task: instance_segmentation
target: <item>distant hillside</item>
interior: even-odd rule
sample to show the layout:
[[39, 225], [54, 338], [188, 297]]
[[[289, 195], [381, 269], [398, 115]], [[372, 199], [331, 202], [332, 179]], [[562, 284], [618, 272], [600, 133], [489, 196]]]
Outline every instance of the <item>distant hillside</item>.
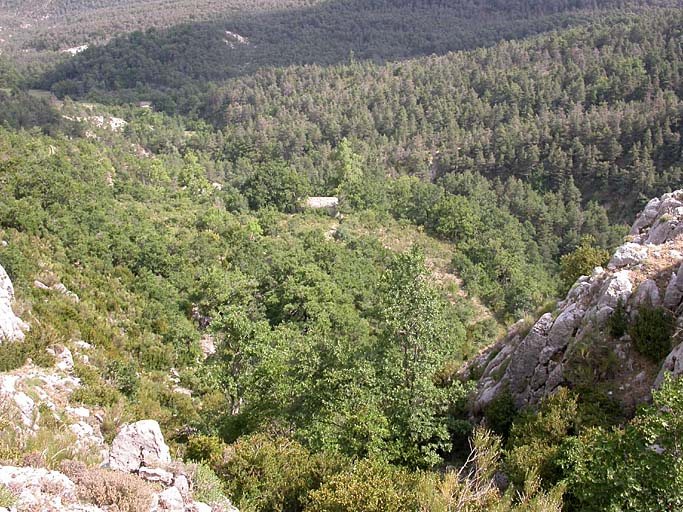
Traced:
[[[207, 74], [207, 79], [227, 72], [219, 63], [223, 55], [206, 49], [191, 59], [179, 58], [197, 51], [199, 43], [167, 45], [161, 32], [132, 36], [84, 53], [46, 78], [45, 84], [60, 94], [96, 96], [120, 101], [137, 98], [154, 99], [156, 107], [175, 112], [189, 110], [211, 121], [229, 140], [215, 151], [218, 157], [236, 164], [241, 158], [281, 156], [310, 178], [321, 195], [334, 188], [333, 164], [327, 157], [344, 136], [353, 139], [369, 174], [398, 176], [407, 173], [429, 181], [471, 170], [492, 179], [520, 178], [537, 191], [564, 192], [578, 186], [585, 206], [592, 199], [611, 209], [612, 220], [627, 221], [643, 206], [645, 199], [676, 187], [682, 176], [680, 114], [683, 110], [683, 56], [680, 45], [682, 15], [678, 9], [644, 16], [615, 15], [607, 21], [518, 42], [504, 43], [492, 48], [379, 65], [356, 60], [335, 66], [307, 66], [265, 70], [209, 86], [191, 81], [187, 76]], [[259, 52], [253, 38], [246, 43], [220, 41], [226, 52]], [[522, 202], [516, 207], [535, 226], [539, 225], [541, 214]], [[189, 41], [193, 28], [175, 29]], [[150, 53], [134, 53], [135, 40]], [[147, 58], [147, 54], [165, 55], [162, 60]]]
[[56, 53], [71, 47], [105, 42], [118, 35], [137, 30], [145, 30], [151, 27], [168, 27], [179, 23], [238, 16], [273, 10], [294, 8], [313, 4], [302, 0], [171, 0], [53, 1], [34, 1], [2, 0], [0, 4], [0, 48], [4, 54], [12, 54], [17, 61], [55, 63]]
[[[237, 2], [222, 2], [218, 5], [205, 0], [196, 6], [177, 1], [170, 9], [157, 0], [110, 12], [100, 9], [67, 26], [38, 30], [23, 42], [28, 52], [63, 49], [67, 41], [73, 45], [91, 43], [121, 32], [180, 23], [172, 28], [128, 35], [114, 40], [102, 47], [92, 48], [61, 66], [46, 80], [47, 85], [65, 80], [69, 85], [58, 90], [71, 95], [82, 95], [93, 90], [118, 91], [176, 88], [189, 80], [202, 82], [251, 73], [259, 68], [297, 64], [333, 64], [354, 58], [386, 61], [491, 45], [506, 39], [515, 39], [555, 29], [594, 21], [597, 13], [611, 12], [626, 5], [644, 8], [681, 5], [680, 0], [661, 0], [626, 3], [618, 1], [541, 2], [534, 0], [522, 0], [505, 4], [491, 0], [479, 2], [460, 0], [454, 2], [398, 0], [337, 0], [325, 2], [258, 2], [248, 7]], [[249, 44], [233, 45], [228, 33], [236, 33], [248, 39]]]

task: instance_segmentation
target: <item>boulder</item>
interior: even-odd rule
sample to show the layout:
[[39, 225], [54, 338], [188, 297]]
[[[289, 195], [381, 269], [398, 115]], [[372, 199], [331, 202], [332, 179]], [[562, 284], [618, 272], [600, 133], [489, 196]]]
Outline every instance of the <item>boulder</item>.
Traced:
[[65, 285], [61, 283], [57, 283], [49, 288], [55, 291], [70, 298], [73, 302], [78, 303], [81, 301], [77, 294], [67, 289]]
[[215, 354], [216, 352], [215, 340], [214, 337], [208, 334], [203, 334], [200, 340], [200, 349], [202, 353], [204, 359], [205, 359]]
[[15, 315], [12, 309], [12, 304], [15, 298], [13, 285], [4, 268], [0, 264], [0, 344], [3, 341], [16, 341], [24, 339], [24, 332], [29, 329], [28, 325]]
[[47, 352], [55, 357], [56, 363], [57, 368], [63, 371], [69, 371], [73, 369], [74, 362], [72, 354], [70, 350], [66, 347], [60, 344], [47, 348]]
[[600, 296], [597, 302], [598, 310], [607, 307], [614, 309], [620, 302], [624, 304], [629, 300], [633, 287], [630, 277], [630, 271], [626, 270], [622, 270], [615, 273], [611, 278], [607, 279], [600, 292]]
[[646, 206], [643, 211], [638, 217], [632, 227], [630, 233], [632, 235], [638, 235], [642, 230], [651, 226], [658, 214], [661, 201], [659, 198], [653, 198]]
[[633, 306], [638, 307], [642, 305], [647, 305], [655, 307], [659, 306], [661, 303], [660, 291], [656, 283], [651, 279], [645, 279], [637, 288], [631, 301]]
[[648, 251], [646, 247], [637, 243], [629, 242], [617, 248], [607, 267], [613, 269], [626, 266], [639, 264], [645, 261], [648, 257]]
[[160, 468], [153, 468], [141, 467], [138, 471], [138, 475], [145, 480], [151, 482], [157, 482], [169, 486], [173, 483], [174, 477], [173, 473]]
[[664, 307], [673, 310], [680, 304], [683, 299], [683, 265], [681, 265], [676, 273], [672, 274], [671, 278], [667, 286], [663, 302]]
[[664, 380], [665, 376], [669, 374], [675, 377], [683, 374], [683, 342], [674, 348], [666, 358], [662, 365], [654, 384], [655, 387], [659, 387]]
[[190, 496], [190, 485], [188, 480], [186, 476], [181, 474], [181, 475], [176, 476], [175, 480], [172, 485], [180, 492], [182, 496], [186, 498]]
[[208, 505], [204, 503], [200, 502], [194, 502], [191, 504], [186, 508], [187, 512], [212, 512], [212, 508]]
[[22, 391], [16, 391], [12, 397], [14, 402], [20, 412], [21, 419], [24, 426], [31, 428], [37, 428], [35, 415], [36, 403], [32, 398]]
[[161, 510], [172, 512], [184, 512], [185, 508], [184, 502], [180, 491], [175, 487], [170, 487], [159, 493], [159, 499], [158, 503]]
[[153, 420], [144, 420], [124, 426], [114, 440], [111, 448], [109, 465], [111, 469], [129, 472], [136, 472], [142, 467], [155, 467], [171, 462], [170, 451], [165, 442], [158, 423]]

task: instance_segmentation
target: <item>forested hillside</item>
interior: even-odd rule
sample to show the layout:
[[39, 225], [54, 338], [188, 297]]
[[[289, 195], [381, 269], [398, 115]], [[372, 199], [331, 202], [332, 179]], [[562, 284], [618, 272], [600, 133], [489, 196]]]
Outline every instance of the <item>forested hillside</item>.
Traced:
[[[70, 94], [96, 90], [161, 89], [238, 75], [252, 72], [262, 67], [302, 64], [330, 64], [347, 61], [351, 57], [384, 61], [492, 45], [499, 41], [586, 23], [614, 11], [622, 3], [614, 1], [562, 3], [558, 2], [521, 1], [503, 5], [495, 2], [384, 0], [335, 0], [322, 2], [300, 2], [296, 5], [262, 2], [247, 10], [243, 4], [204, 5], [189, 12], [190, 6], [176, 3], [170, 10], [175, 13], [175, 22], [187, 22], [165, 30], [154, 30], [116, 39], [103, 47], [91, 48], [85, 54], [67, 62], [53, 80], [74, 79], [80, 84]], [[36, 34], [34, 40], [25, 42], [28, 49], [59, 49], [63, 37], [71, 31], [66, 27], [64, 35], [58, 31]], [[105, 34], [120, 33], [126, 21], [106, 30], [107, 16], [98, 15], [97, 20]], [[149, 26], [164, 26], [154, 22], [159, 8], [162, 16], [169, 16], [167, 8], [150, 5], [147, 11], [156, 13], [148, 20]], [[93, 43], [92, 36], [84, 32], [78, 39], [72, 34], [67, 38], [74, 44]], [[678, 6], [681, 0], [662, 0], [654, 5]], [[654, 2], [630, 2], [635, 11]], [[211, 21], [193, 22], [192, 17], [204, 18], [208, 14]]]
[[[11, 295], [3, 271], [0, 299], [30, 326], [16, 341], [0, 340], [0, 406], [0, 468], [30, 465], [68, 472], [62, 462], [78, 443], [66, 418], [43, 408], [28, 418], [17, 383], [37, 381], [36, 370], [78, 379], [77, 387], [57, 401], [90, 418], [89, 425], [109, 447], [126, 422], [156, 419], [177, 462], [163, 470], [199, 478], [197, 488], [217, 512], [228, 497], [243, 512], [468, 511], [528, 512], [671, 511], [683, 505], [680, 434], [683, 404], [680, 378], [649, 383], [661, 367], [679, 373], [680, 270], [683, 193], [653, 198], [683, 186], [683, 10], [680, 1], [400, 0], [0, 1], [0, 265], [14, 284]], [[141, 512], [150, 506], [125, 504], [126, 489], [117, 488], [97, 506]], [[331, 212], [303, 207], [309, 196], [333, 196], [339, 205]], [[25, 499], [0, 479], [0, 508]], [[628, 240], [604, 270], [634, 220], [647, 204]], [[62, 364], [65, 351], [75, 354], [71, 366]], [[10, 428], [20, 416], [28, 431]], [[87, 465], [103, 461], [80, 454]]]
[[599, 24], [542, 37], [531, 42], [508, 42], [494, 48], [379, 66], [361, 63], [332, 67], [310, 67], [261, 72], [252, 77], [234, 80], [209, 93], [207, 117], [223, 129], [228, 139], [241, 141], [246, 146], [256, 140], [259, 150], [284, 155], [302, 169], [310, 169], [322, 147], [333, 146], [343, 137], [356, 138], [365, 158], [383, 174], [412, 174], [430, 182], [451, 173], [478, 172], [491, 179], [519, 178], [539, 191], [561, 191], [571, 179], [582, 192], [584, 202], [594, 199], [610, 208], [614, 220], [629, 220], [649, 197], [680, 182], [681, 52], [680, 40], [683, 17], [674, 11], [647, 18], [638, 17], [616, 24]]
[[[380, 65], [360, 61], [329, 67], [312, 66], [267, 70], [206, 89], [193, 83], [194, 78], [214, 79], [225, 72], [220, 53], [201, 49], [201, 42], [188, 48], [202, 54], [188, 60], [168, 52], [170, 47], [156, 37], [124, 39], [136, 52], [126, 52], [125, 46], [108, 55], [106, 46], [61, 68], [44, 83], [60, 94], [108, 96], [110, 90], [129, 89], [129, 93], [116, 92], [117, 97], [156, 99], [159, 107], [171, 111], [191, 111], [212, 121], [231, 142], [221, 156], [235, 162], [254, 148], [262, 155], [284, 157], [314, 180], [318, 193], [329, 193], [333, 185], [324, 157], [344, 137], [348, 137], [371, 169], [380, 174], [411, 174], [430, 181], [453, 172], [474, 171], [491, 178], [518, 177], [540, 191], [560, 191], [572, 179], [582, 192], [584, 204], [593, 199], [610, 208], [614, 220], [623, 221], [631, 218], [646, 199], [680, 180], [680, 137], [681, 55], [679, 43], [681, 16], [677, 11], [637, 17], [544, 36], [530, 42], [510, 42], [489, 49]], [[122, 67], [117, 64], [128, 55], [136, 61]], [[610, 199], [615, 193], [627, 203], [614, 205]], [[143, 50], [153, 40], [149, 53]]]
[[[238, 27], [263, 46], [285, 41], [294, 46], [295, 51], [288, 51], [289, 58], [311, 59], [307, 49], [319, 54], [328, 45], [337, 58], [347, 56], [349, 49], [364, 48], [370, 41], [374, 57], [386, 57], [385, 52], [402, 53], [462, 48], [485, 42], [491, 43], [501, 38], [530, 33], [587, 19], [585, 14], [617, 8], [639, 8], [645, 6], [675, 6], [679, 0], [584, 0], [572, 2], [525, 0], [505, 4], [489, 0], [483, 2], [430, 0], [419, 2], [408, 0], [374, 0], [367, 2], [355, 0], [250, 0], [144, 0], [133, 2], [129, 0], [104, 1], [21, 1], [7, 0], [0, 3], [0, 18], [3, 24], [0, 46], [12, 50], [29, 50], [15, 53], [23, 61], [35, 51], [57, 50], [76, 45], [99, 43], [126, 32], [154, 27], [167, 27], [188, 22], [224, 20], [231, 31]], [[197, 27], [197, 35], [215, 27], [220, 32], [221, 25], [212, 24], [201, 30]], [[582, 17], [563, 16], [573, 12], [583, 12]], [[270, 48], [265, 52], [272, 60], [276, 53]], [[334, 37], [324, 38], [326, 30], [333, 30]], [[403, 42], [396, 30], [401, 30], [407, 39]], [[203, 33], [202, 39], [211, 38], [211, 34]], [[170, 38], [177, 37], [171, 29]]]

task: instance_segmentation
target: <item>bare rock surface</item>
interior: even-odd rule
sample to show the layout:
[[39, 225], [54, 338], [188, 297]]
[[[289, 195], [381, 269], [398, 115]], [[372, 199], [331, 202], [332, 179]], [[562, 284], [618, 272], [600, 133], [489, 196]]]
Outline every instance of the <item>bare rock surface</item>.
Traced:
[[655, 382], [655, 386], [659, 386], [663, 381], [667, 373], [672, 375], [673, 377], [677, 377], [683, 374], [683, 342], [674, 348], [665, 360], [657, 377]]
[[170, 451], [165, 442], [158, 423], [153, 420], [143, 420], [124, 426], [115, 438], [112, 444], [109, 463], [111, 469], [127, 472], [137, 472], [142, 467], [154, 467], [171, 462]]
[[29, 329], [28, 325], [15, 315], [12, 306], [15, 298], [13, 285], [9, 277], [4, 268], [0, 264], [0, 344], [4, 341], [19, 341], [24, 339], [24, 333]]
[[78, 503], [76, 484], [62, 473], [41, 468], [5, 466], [0, 466], [0, 483], [17, 496], [17, 510], [41, 510], [55, 512], [69, 512], [76, 511], [103, 512], [99, 508]]

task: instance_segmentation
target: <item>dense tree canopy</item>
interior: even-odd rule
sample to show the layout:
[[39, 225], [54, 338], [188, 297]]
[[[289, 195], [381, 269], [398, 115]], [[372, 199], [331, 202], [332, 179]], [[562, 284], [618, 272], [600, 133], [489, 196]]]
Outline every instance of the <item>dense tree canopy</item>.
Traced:
[[[94, 347], [90, 364], [78, 362], [74, 371], [83, 384], [72, 400], [105, 411], [108, 425], [149, 416], [159, 420], [176, 453], [201, 463], [243, 511], [383, 510], [408, 511], [517, 511], [670, 510], [681, 506], [680, 436], [681, 380], [667, 381], [635, 419], [587, 386], [560, 391], [529, 410], [517, 411], [504, 391], [485, 412], [487, 422], [502, 438], [475, 427], [466, 407], [471, 384], [458, 371], [511, 322], [534, 315], [596, 265], [603, 264], [646, 199], [681, 184], [683, 98], [683, 15], [678, 1], [316, 0], [87, 1], [23, 2], [0, 0], [0, 20], [16, 38], [3, 40], [0, 75], [0, 262], [14, 280], [21, 306], [35, 320], [25, 345], [0, 344], [0, 369], [18, 368], [29, 356], [40, 365], [47, 345], [84, 339]], [[630, 336], [637, 351], [657, 362], [672, 348], [672, 316], [661, 308], [644, 308], [630, 317], [621, 306], [604, 336]], [[339, 216], [303, 208], [309, 195], [339, 197]], [[49, 59], [67, 44], [101, 41], [74, 58]], [[33, 281], [63, 284], [81, 300], [32, 286]], [[510, 478], [507, 492], [494, 484], [501, 471]], [[141, 19], [141, 11], [164, 11], [156, 19]], [[9, 454], [0, 437], [0, 461]]]

